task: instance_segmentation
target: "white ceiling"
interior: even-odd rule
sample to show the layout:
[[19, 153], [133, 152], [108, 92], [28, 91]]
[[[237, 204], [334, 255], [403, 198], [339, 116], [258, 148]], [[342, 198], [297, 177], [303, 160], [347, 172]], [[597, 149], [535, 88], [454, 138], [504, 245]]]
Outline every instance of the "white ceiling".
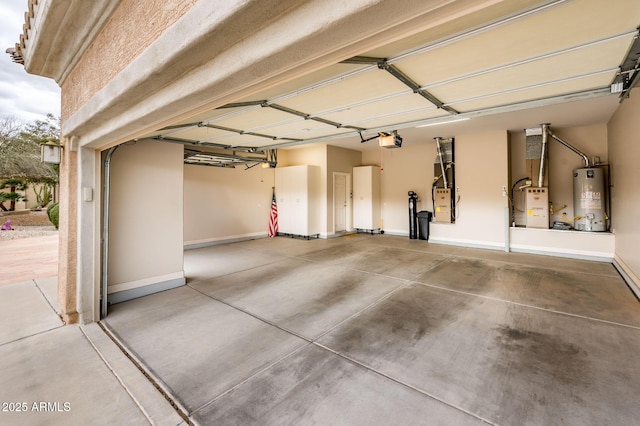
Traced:
[[[356, 149], [374, 149], [375, 141], [361, 144], [358, 129], [368, 138], [380, 131], [398, 130], [407, 144], [434, 137], [501, 129], [516, 131], [550, 121], [555, 128], [607, 122], [619, 104], [618, 96], [607, 93], [638, 32], [640, 21], [640, 0], [583, 0], [547, 2], [519, 0], [522, 9], [515, 14], [498, 8], [444, 24], [440, 27], [362, 53], [358, 57], [377, 58], [359, 63], [341, 63], [244, 99], [230, 107], [213, 110], [154, 133], [150, 137], [173, 138], [212, 146], [279, 148], [305, 143], [321, 142]], [[426, 92], [423, 97], [383, 67], [402, 74]], [[457, 119], [458, 114], [470, 120], [416, 129], [416, 125]], [[444, 108], [438, 108], [427, 97], [437, 98]], [[460, 28], [463, 23], [474, 26]]]

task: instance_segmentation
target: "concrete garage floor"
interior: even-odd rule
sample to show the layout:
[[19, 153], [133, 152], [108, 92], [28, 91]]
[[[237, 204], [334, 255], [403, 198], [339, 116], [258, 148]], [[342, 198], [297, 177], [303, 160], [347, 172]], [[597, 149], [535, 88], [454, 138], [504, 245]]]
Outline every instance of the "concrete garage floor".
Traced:
[[639, 424], [640, 376], [636, 361], [640, 350], [640, 304], [611, 264], [437, 245], [386, 235], [357, 235], [326, 240], [264, 239], [188, 251], [184, 254], [188, 286], [115, 305], [104, 323], [194, 423], [222, 425], [318, 424], [361, 425], [386, 424], [576, 424]]

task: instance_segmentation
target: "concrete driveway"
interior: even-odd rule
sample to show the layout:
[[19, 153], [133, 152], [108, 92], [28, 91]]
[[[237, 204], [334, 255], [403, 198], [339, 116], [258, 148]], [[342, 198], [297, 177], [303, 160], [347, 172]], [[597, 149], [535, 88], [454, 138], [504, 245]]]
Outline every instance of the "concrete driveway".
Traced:
[[0, 286], [10, 284], [26, 281], [38, 278], [43, 278], [57, 275], [58, 263], [58, 235], [51, 235], [51, 236], [5, 240], [0, 239]]
[[90, 424], [95, 425], [138, 424], [178, 425], [186, 423], [163, 396], [97, 324], [64, 326], [57, 313], [57, 248], [58, 236], [0, 241], [0, 425], [71, 425]]

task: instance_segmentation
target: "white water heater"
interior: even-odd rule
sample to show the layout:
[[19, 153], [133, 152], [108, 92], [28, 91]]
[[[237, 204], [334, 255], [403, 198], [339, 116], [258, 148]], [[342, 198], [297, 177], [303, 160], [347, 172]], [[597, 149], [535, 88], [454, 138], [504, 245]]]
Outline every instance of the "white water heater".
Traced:
[[605, 175], [603, 167], [588, 167], [573, 170], [574, 217], [574, 227], [576, 230], [601, 232], [607, 231], [606, 202], [606, 194]]

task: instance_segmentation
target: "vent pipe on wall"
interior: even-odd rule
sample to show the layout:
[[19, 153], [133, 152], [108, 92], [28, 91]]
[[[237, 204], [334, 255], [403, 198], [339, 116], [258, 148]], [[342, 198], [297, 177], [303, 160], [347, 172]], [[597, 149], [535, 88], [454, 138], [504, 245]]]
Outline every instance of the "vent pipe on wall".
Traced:
[[443, 180], [443, 184], [445, 189], [448, 188], [447, 176], [446, 171], [444, 165], [441, 143], [442, 138], [438, 137], [435, 138], [435, 142], [436, 140], [437, 155], [440, 163], [442, 176]]
[[590, 163], [589, 159], [586, 154], [585, 154], [573, 146], [566, 142], [561, 139], [551, 132], [549, 128], [548, 132], [551, 137], [560, 143], [564, 146], [568, 148], [575, 153], [582, 157], [583, 160], [585, 164], [584, 165], [586, 168], [590, 167]]
[[541, 154], [539, 174], [538, 183], [538, 187], [543, 187], [544, 179], [544, 173], [546, 154], [547, 145], [549, 128], [549, 123], [544, 123], [546, 124], [541, 124], [542, 134]]

